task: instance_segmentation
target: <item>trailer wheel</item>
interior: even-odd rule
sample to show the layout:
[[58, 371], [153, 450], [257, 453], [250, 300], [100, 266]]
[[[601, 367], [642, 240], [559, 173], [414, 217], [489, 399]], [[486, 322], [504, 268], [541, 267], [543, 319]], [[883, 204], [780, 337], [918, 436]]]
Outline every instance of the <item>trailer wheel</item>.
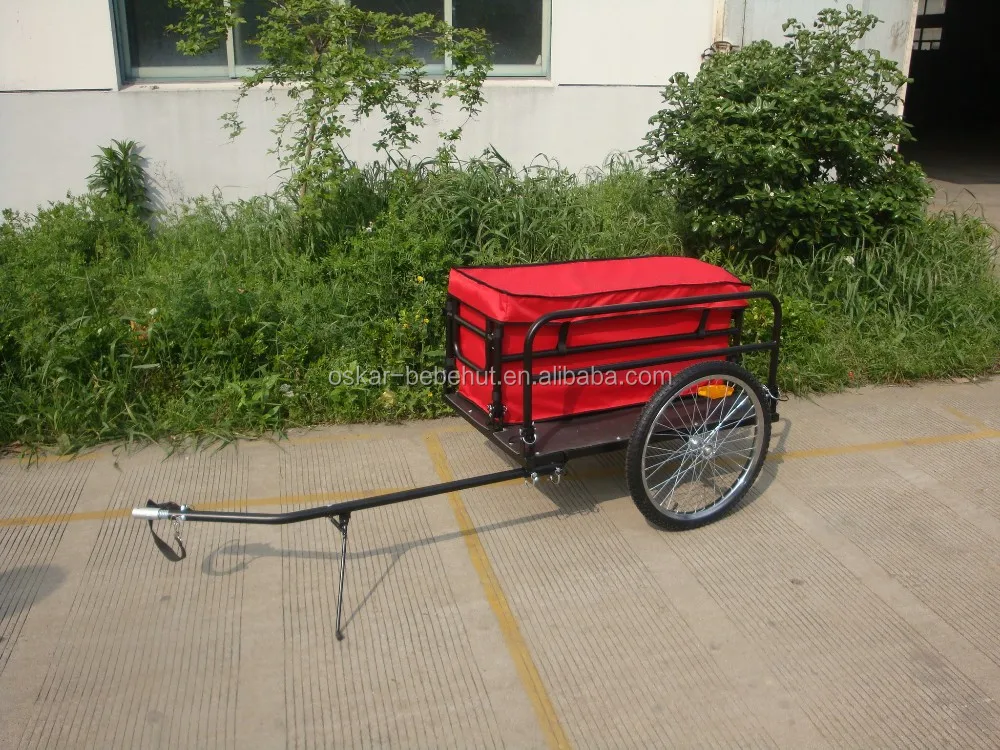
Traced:
[[712, 361], [697, 364], [683, 371], [654, 395], [641, 414], [629, 443], [626, 459], [626, 476], [629, 490], [637, 507], [650, 522], [662, 528], [688, 529], [712, 522], [734, 508], [757, 479], [767, 452], [771, 432], [769, 402], [761, 385], [745, 368], [729, 361]]

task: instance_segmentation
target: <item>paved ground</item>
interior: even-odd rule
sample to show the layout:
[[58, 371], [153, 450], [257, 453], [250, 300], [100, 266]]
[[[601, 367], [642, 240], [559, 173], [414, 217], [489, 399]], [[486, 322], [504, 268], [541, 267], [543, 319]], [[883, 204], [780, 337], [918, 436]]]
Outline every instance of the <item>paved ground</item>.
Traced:
[[908, 146], [905, 150], [907, 157], [920, 163], [931, 180], [936, 191], [931, 208], [980, 216], [1000, 231], [1000, 139], [995, 136], [986, 137], [957, 135], [953, 138], [928, 138], [927, 142], [919, 142]]
[[336, 531], [323, 522], [287, 527], [188, 526], [189, 559], [172, 565], [154, 550], [145, 527], [127, 517], [127, 509], [148, 497], [188, 501], [202, 508], [293, 508], [502, 467], [480, 437], [455, 420], [388, 428], [329, 429], [282, 444], [255, 443], [216, 452], [168, 457], [156, 448], [117, 458], [109, 448], [72, 462], [49, 460], [27, 471], [11, 460], [0, 462], [0, 748], [554, 747], [1000, 747], [1000, 381], [861, 391], [786, 404], [772, 443], [773, 455], [749, 503], [722, 522], [694, 532], [668, 534], [648, 527], [625, 494], [620, 457], [579, 462], [571, 481], [537, 490], [516, 483], [362, 513], [355, 516], [349, 565], [346, 641], [334, 640]]

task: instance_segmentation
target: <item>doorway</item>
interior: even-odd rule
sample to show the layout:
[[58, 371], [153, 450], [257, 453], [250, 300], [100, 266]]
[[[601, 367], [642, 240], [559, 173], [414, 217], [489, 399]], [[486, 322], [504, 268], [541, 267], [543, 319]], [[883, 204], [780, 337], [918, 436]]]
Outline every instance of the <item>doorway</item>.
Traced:
[[1000, 57], [995, 48], [995, 40], [1000, 28], [1000, 4], [995, 0], [918, 0], [917, 17], [909, 75], [914, 82], [907, 88], [904, 117], [912, 126], [917, 142], [904, 145], [902, 151], [909, 158], [920, 163], [938, 187], [937, 203], [954, 204], [959, 211], [978, 205], [991, 223], [1000, 228], [1000, 98], [997, 94], [1000, 77]]

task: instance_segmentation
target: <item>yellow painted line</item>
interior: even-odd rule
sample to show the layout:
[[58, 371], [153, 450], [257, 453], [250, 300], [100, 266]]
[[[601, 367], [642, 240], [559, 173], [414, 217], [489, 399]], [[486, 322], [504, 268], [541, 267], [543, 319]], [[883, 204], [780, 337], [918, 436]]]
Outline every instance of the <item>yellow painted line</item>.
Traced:
[[[400, 491], [400, 488], [386, 488], [371, 491], [353, 492], [327, 492], [260, 498], [247, 500], [231, 499], [198, 504], [196, 510], [215, 510], [256, 508], [269, 506], [328, 503], [372, 496], [377, 493], [390, 493]], [[57, 524], [76, 521], [87, 521], [115, 519], [130, 516], [132, 508], [122, 508], [99, 511], [15, 517], [0, 520], [0, 527]], [[145, 501], [137, 501], [141, 506]]]
[[1000, 431], [989, 429], [974, 432], [909, 438], [889, 441], [793, 451], [772, 453], [767, 456], [768, 460], [784, 460], [818, 458], [852, 454], [867, 453], [917, 446], [924, 446], [958, 442], [964, 442], [994, 438], [1000, 438]]
[[[373, 433], [351, 433], [349, 434], [315, 435], [306, 435], [299, 437], [282, 439], [264, 436], [259, 438], [237, 439], [233, 443], [261, 443], [269, 440], [276, 445], [306, 445], [339, 442], [359, 442], [388, 437]], [[96, 450], [88, 453], [63, 455], [25, 456], [0, 456], [0, 466], [7, 464], [19, 464], [52, 463], [76, 461], [94, 460], [100, 456]], [[457, 428], [444, 428], [449, 431]]]
[[[793, 451], [768, 453], [767, 460], [776, 461], [823, 458], [844, 455], [870, 453], [907, 447], [924, 446], [1000, 438], [1000, 431], [989, 428], [967, 433], [908, 438], [898, 440]], [[300, 504], [330, 502], [370, 496], [374, 494], [400, 491], [400, 488], [386, 488], [368, 492], [328, 492], [263, 498], [247, 500], [229, 499], [197, 505], [198, 509], [214, 510]], [[126, 517], [132, 512], [130, 508], [97, 511], [16, 517], [0, 520], [0, 528], [17, 526], [59, 524], [69, 522], [102, 520]], [[615, 475], [620, 472], [613, 468], [579, 471], [570, 471], [565, 480], [597, 479]], [[97, 458], [98, 453], [75, 457], [56, 456], [43, 458], [51, 461], [90, 460]], [[464, 432], [451, 427], [428, 435]], [[501, 484], [508, 486], [520, 484], [523, 480], [512, 480]]]
[[131, 509], [115, 509], [113, 510], [70, 513], [14, 517], [0, 520], [0, 527], [27, 526], [57, 524], [75, 521], [82, 521], [101, 520], [125, 517], [130, 514]]
[[[560, 722], [555, 709], [512, 610], [475, 527], [459, 492], [448, 494], [448, 500], [467, 546], [467, 550], [493, 612], [498, 621], [501, 632], [522, 684], [531, 702], [549, 748], [570, 748], [571, 744]], [[452, 481], [454, 477], [438, 434], [434, 432], [427, 432], [424, 437], [427, 449], [439, 479], [443, 482]]]
[[945, 406], [944, 409], [959, 419], [977, 428], [982, 431], [992, 431], [992, 428], [983, 422], [954, 408]]
[[464, 422], [462, 422], [453, 426], [443, 427], [434, 431], [437, 434], [454, 434], [473, 433], [477, 432], [472, 426]]
[[[854, 454], [869, 453], [915, 446], [922, 446], [1000, 438], [1000, 430], [984, 429], [976, 432], [908, 438], [890, 441], [781, 452], [772, 452], [767, 455], [766, 460], [773, 461], [812, 459]], [[570, 468], [563, 481], [578, 481], [590, 479], [601, 479], [619, 475], [622, 471], [618, 466], [575, 471]], [[500, 483], [495, 486], [511, 486], [523, 484], [524, 480], [516, 479]]]

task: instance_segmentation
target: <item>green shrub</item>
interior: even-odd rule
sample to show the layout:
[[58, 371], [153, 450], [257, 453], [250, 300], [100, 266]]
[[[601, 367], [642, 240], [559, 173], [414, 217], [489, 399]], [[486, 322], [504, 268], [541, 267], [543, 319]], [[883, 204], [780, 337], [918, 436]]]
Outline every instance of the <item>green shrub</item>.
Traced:
[[[33, 218], [6, 211], [0, 233], [0, 441], [57, 442], [96, 442], [103, 434], [101, 425], [126, 404], [122, 373], [128, 372], [129, 354], [119, 348], [124, 325], [115, 311], [117, 295], [136, 265], [147, 256], [148, 229], [137, 216], [121, 213], [117, 204], [95, 196], [86, 196], [50, 206]], [[113, 380], [111, 389], [102, 385]]]
[[[108, 440], [195, 436], [225, 439], [302, 425], [436, 416], [445, 412], [438, 388], [407, 384], [401, 379], [330, 384], [330, 372], [395, 373], [432, 369], [441, 363], [444, 339], [442, 312], [448, 271], [457, 264], [506, 263], [679, 252], [671, 201], [635, 166], [618, 158], [585, 182], [552, 166], [515, 171], [495, 154], [488, 158], [431, 169], [355, 173], [344, 182], [338, 203], [323, 204], [324, 228], [310, 227], [288, 200], [196, 200], [162, 216], [152, 234], [140, 219], [93, 195], [56, 204], [32, 217], [6, 212], [0, 227], [0, 443], [55, 444], [65, 450]], [[881, 382], [989, 371], [1000, 355], [1000, 291], [992, 274], [993, 238], [980, 220], [940, 215], [870, 242], [820, 249], [807, 259], [783, 254], [761, 270], [714, 250], [705, 256], [727, 264], [756, 287], [772, 289], [784, 302], [785, 324], [780, 379], [783, 389], [825, 390], [856, 382]], [[747, 335], [759, 335], [770, 318], [755, 305], [747, 312]]]
[[715, 246], [768, 255], [795, 248], [803, 253], [828, 244], [849, 245], [860, 239], [875, 240], [885, 229], [918, 224], [931, 193], [918, 166], [904, 162], [896, 147], [910, 136], [907, 127], [897, 113], [900, 87], [907, 81], [894, 62], [855, 46], [879, 21], [848, 6], [848, 11], [823, 10], [811, 29], [792, 19], [784, 25], [788, 42], [779, 48], [761, 40], [732, 53], [712, 56], [693, 80], [683, 72], [672, 77], [663, 95], [668, 106], [653, 117], [642, 151], [676, 200], [689, 245], [696, 250]]
[[[905, 229], [896, 230], [875, 243], [860, 241], [850, 248], [825, 247], [805, 259], [787, 255], [778, 258], [754, 286], [771, 290], [782, 300], [785, 317], [780, 379], [785, 387], [802, 393], [868, 382], [885, 383], [954, 375], [968, 376], [993, 370], [1000, 361], [1000, 286], [992, 268], [996, 253], [996, 235], [981, 219], [940, 213]], [[761, 335], [770, 318], [762, 306], [754, 305], [746, 317], [750, 335]]]
[[422, 225], [422, 233], [443, 236], [449, 245], [449, 261], [505, 264], [581, 258], [680, 252], [680, 242], [674, 227], [672, 203], [663, 197], [636, 164], [621, 157], [609, 159], [603, 170], [593, 170], [585, 182], [551, 162], [518, 171], [493, 150], [486, 158], [428, 173], [407, 208]]
[[0, 441], [75, 447], [104, 440], [160, 438], [178, 435], [233, 436], [328, 421], [361, 421], [442, 415], [440, 393], [398, 381], [330, 385], [329, 372], [432, 370], [442, 362], [444, 333], [441, 317], [448, 270], [459, 263], [509, 262], [678, 250], [666, 202], [635, 167], [619, 159], [587, 185], [554, 167], [518, 172], [494, 157], [434, 170], [352, 170], [308, 221], [289, 202], [263, 198], [247, 201], [197, 200], [162, 216], [152, 236], [138, 217], [120, 214], [109, 201], [90, 196], [54, 205], [33, 217], [7, 213], [0, 232]]
[[328, 180], [320, 194], [312, 202], [312, 212], [299, 212], [296, 218], [301, 225], [302, 244], [309, 252], [322, 254], [348, 239], [359, 231], [371, 226], [388, 207], [390, 199], [399, 193], [407, 180], [407, 172], [392, 170], [377, 162], [362, 168], [352, 165], [334, 180]]
[[145, 171], [138, 152], [138, 144], [132, 140], [123, 141], [113, 140], [110, 146], [100, 147], [101, 153], [94, 156], [95, 162], [94, 172], [88, 177], [88, 187], [99, 196], [106, 198], [119, 210], [125, 212], [131, 211], [143, 216], [148, 210], [148, 196]]

